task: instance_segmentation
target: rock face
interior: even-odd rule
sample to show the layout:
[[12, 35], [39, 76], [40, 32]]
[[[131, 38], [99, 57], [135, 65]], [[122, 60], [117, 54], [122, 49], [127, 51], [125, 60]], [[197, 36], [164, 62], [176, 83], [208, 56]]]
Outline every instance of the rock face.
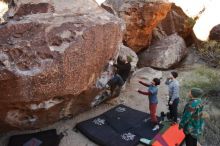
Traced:
[[135, 72], [133, 78], [130, 80], [134, 81], [138, 84], [140, 84], [136, 81], [142, 80], [140, 79], [145, 80], [145, 82], [150, 83], [153, 79], [154, 78], [162, 78], [162, 71], [158, 71], [153, 69], [149, 67], [144, 67], [140, 69], [139, 69], [136, 71]]
[[0, 1], [0, 26], [3, 22], [4, 24], [4, 20], [5, 21], [3, 17], [6, 12], [8, 11], [8, 7], [7, 3], [6, 3], [2, 1]]
[[220, 41], [220, 24], [218, 25], [215, 26], [215, 28], [214, 26], [210, 32], [209, 37], [210, 40]]
[[152, 34], [153, 29], [157, 26], [160, 21], [166, 17], [168, 11], [169, 12], [171, 7], [171, 3], [166, 3], [161, 1], [157, 1], [151, 2], [153, 1], [133, 0], [106, 0], [102, 5], [102, 7], [106, 9], [108, 11], [118, 16], [124, 20], [126, 24], [126, 30], [124, 34], [123, 40], [125, 45], [131, 48], [136, 52], [137, 52], [149, 46], [150, 42], [151, 42]]
[[[74, 2], [67, 0], [61, 2], [58, 0], [38, 1], [34, 1], [19, 0], [15, 7], [12, 7], [10, 17], [16, 17], [16, 20], [12, 19], [5, 25], [0, 26], [0, 106], [0, 132], [12, 129], [29, 129], [42, 127], [63, 118], [73, 116], [89, 108], [91, 100], [96, 96], [98, 91], [95, 86], [95, 83], [107, 61], [115, 55], [119, 49], [122, 38], [122, 26], [120, 20], [99, 7], [93, 0], [75, 0]], [[32, 6], [35, 14], [29, 13]]]
[[127, 47], [122, 44], [121, 45], [119, 53], [120, 56], [129, 56], [132, 60], [130, 64], [131, 64], [131, 70], [134, 71], [137, 65], [138, 61], [138, 57], [136, 53], [131, 49]]
[[183, 39], [184, 38], [182, 38], [176, 34], [173, 34], [162, 40], [156, 42], [146, 50], [141, 53], [140, 52], [138, 66], [143, 67], [143, 66], [156, 68], [163, 69], [168, 69], [173, 67], [179, 63], [187, 54], [187, 48]]
[[195, 21], [191, 18], [190, 18], [184, 13], [182, 9], [174, 4], [173, 3], [171, 9], [168, 13], [165, 19], [162, 20], [157, 27], [157, 28], [154, 29], [153, 38], [154, 41], [159, 40], [163, 38], [172, 34], [176, 33], [183, 38], [185, 39], [188, 44], [190, 44], [192, 43], [191, 39], [192, 40], [191, 36], [193, 31], [192, 29], [195, 23]]

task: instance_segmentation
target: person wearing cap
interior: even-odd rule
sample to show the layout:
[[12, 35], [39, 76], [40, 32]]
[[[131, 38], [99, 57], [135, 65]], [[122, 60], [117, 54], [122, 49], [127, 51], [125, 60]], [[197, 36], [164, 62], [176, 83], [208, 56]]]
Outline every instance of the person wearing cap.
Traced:
[[139, 83], [147, 87], [148, 87], [148, 91], [142, 91], [138, 89], [137, 90], [140, 94], [147, 95], [149, 98], [149, 107], [151, 120], [152, 124], [152, 128], [154, 128], [151, 130], [155, 131], [159, 129], [158, 118], [157, 120], [156, 113], [158, 101], [157, 95], [158, 91], [158, 87], [156, 86], [160, 85], [160, 79], [156, 78], [154, 78], [150, 84], [146, 83], [142, 82], [144, 81], [139, 81]]
[[178, 115], [178, 111], [179, 97], [180, 97], [179, 92], [180, 88], [179, 90], [179, 83], [177, 79], [176, 78], [178, 77], [178, 73], [174, 71], [170, 73], [170, 77], [168, 77], [165, 83], [167, 86], [168, 84], [169, 99], [168, 104], [170, 112], [169, 118], [174, 122], [177, 122]]
[[201, 97], [202, 98], [204, 94], [204, 93], [202, 89], [198, 88], [192, 88], [189, 93], [189, 95], [188, 95], [190, 99], [188, 103], [186, 105], [184, 109], [183, 115], [181, 121], [179, 125], [181, 130], [182, 127], [185, 134], [185, 140], [186, 146], [197, 146], [197, 139], [202, 135], [204, 124], [204, 120], [202, 116], [203, 110], [204, 105], [203, 105]]

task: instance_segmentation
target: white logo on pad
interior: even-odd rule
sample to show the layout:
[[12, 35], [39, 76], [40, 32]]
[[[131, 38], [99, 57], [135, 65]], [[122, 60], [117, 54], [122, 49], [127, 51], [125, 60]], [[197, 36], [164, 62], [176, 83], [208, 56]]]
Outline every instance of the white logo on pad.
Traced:
[[120, 112], [125, 112], [127, 110], [125, 109], [127, 108], [119, 107], [115, 109], [116, 111], [122, 113]]
[[93, 122], [95, 124], [100, 126], [105, 124], [105, 119], [97, 118], [98, 119], [94, 119]]
[[122, 135], [121, 134], [122, 139], [126, 141], [133, 141], [135, 137], [135, 135], [129, 132], [130, 133], [126, 133]]

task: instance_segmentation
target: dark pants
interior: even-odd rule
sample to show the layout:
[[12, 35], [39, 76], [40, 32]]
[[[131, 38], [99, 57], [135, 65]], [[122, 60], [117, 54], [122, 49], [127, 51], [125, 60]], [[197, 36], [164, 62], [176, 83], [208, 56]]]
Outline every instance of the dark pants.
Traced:
[[107, 84], [112, 87], [117, 86], [115, 85], [122, 86], [124, 85], [124, 82], [121, 76], [117, 74], [115, 75], [109, 80]]
[[157, 104], [151, 103], [149, 105], [150, 113], [151, 121], [154, 125], [158, 124], [157, 118], [156, 115]]
[[118, 75], [114, 75], [113, 78], [110, 79], [107, 84], [110, 86], [111, 94], [112, 97], [116, 97], [119, 96], [121, 89], [124, 83], [124, 82], [120, 75], [116, 74]]
[[186, 146], [197, 146], [197, 139], [193, 137], [189, 134], [187, 134], [185, 138], [185, 140]]
[[170, 119], [174, 121], [175, 122], [177, 122], [178, 113], [178, 109], [179, 99], [176, 99], [174, 100], [172, 105], [169, 105], [170, 115]]

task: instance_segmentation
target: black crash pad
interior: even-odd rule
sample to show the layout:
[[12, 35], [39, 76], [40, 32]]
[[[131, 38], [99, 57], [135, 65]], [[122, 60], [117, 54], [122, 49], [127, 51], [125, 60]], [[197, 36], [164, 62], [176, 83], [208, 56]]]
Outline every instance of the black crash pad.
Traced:
[[143, 137], [149, 139], [153, 139], [153, 138], [160, 130], [164, 126], [160, 125], [160, 129], [156, 131], [152, 131], [152, 128], [150, 120], [150, 114], [146, 113], [136, 110], [133, 109], [121, 104], [110, 110], [94, 118], [81, 122], [76, 125], [76, 128], [87, 137], [94, 142], [102, 146], [135, 146], [139, 143], [139, 139]]
[[17, 135], [10, 137], [8, 146], [59, 146], [60, 141], [61, 137], [62, 136], [57, 135], [55, 129], [50, 130], [36, 133], [29, 134]]

